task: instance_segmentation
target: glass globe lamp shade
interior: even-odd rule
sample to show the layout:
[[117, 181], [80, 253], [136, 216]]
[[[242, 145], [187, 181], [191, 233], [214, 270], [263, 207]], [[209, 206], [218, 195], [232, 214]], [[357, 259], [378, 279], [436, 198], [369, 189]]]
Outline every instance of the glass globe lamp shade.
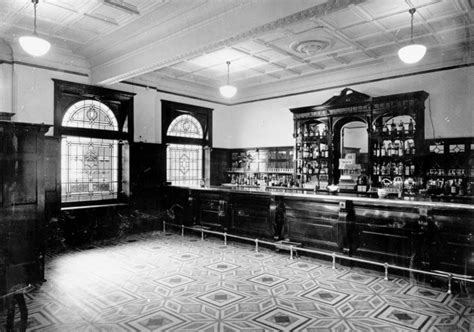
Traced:
[[237, 89], [237, 88], [231, 85], [225, 85], [219, 88], [221, 95], [227, 98], [231, 98], [236, 95]]
[[401, 48], [398, 52], [399, 57], [404, 63], [411, 64], [417, 63], [419, 61], [423, 58], [426, 52], [426, 48], [424, 45], [418, 44], [411, 44]]
[[29, 36], [23, 36], [19, 38], [19, 40], [20, 44], [24, 51], [33, 56], [42, 56], [48, 52], [51, 46], [51, 44], [47, 41], [35, 35], [31, 35]]

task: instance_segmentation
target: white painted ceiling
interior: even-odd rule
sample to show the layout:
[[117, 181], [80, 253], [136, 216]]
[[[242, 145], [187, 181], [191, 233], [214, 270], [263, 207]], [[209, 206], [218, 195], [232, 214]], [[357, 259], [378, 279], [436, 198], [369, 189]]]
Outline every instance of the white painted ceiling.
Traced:
[[[33, 30], [33, 6], [30, 0], [0, 0], [0, 35], [11, 47], [16, 61], [72, 67], [90, 74], [91, 83], [106, 85], [122, 81], [133, 82], [171, 92], [219, 102], [235, 103], [309, 91], [330, 86], [347, 85], [355, 82], [473, 63], [474, 35], [474, 0], [235, 0], [40, 0], [37, 13], [38, 33], [52, 43], [52, 51], [42, 59], [27, 58], [18, 45], [18, 37]], [[410, 15], [407, 10], [412, 7], [417, 9], [414, 18], [414, 40], [427, 46], [428, 50], [424, 59], [416, 65], [405, 65], [397, 58], [397, 50], [410, 42]], [[226, 61], [230, 61], [230, 82], [240, 90], [232, 100], [226, 100], [219, 96], [218, 87], [227, 81]]]

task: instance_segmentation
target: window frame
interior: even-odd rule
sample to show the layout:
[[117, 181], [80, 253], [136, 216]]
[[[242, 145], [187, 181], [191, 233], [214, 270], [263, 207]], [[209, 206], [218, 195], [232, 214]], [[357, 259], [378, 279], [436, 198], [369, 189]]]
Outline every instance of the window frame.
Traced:
[[[202, 160], [202, 179], [206, 178], [205, 175], [210, 169], [210, 157], [206, 150], [209, 151], [212, 147], [212, 127], [213, 109], [199, 106], [165, 100], [161, 100], [162, 112], [162, 143], [166, 146], [170, 144], [199, 145], [203, 147]], [[187, 115], [185, 114], [193, 116], [200, 124], [203, 132], [203, 138], [196, 138], [176, 136], [172, 136], [167, 134], [169, 127], [173, 121], [175, 119], [181, 115]], [[165, 156], [164, 160], [165, 178], [168, 182], [168, 177], [166, 163], [168, 157], [167, 154], [167, 148], [165, 148]]]
[[[110, 89], [71, 82], [53, 79], [54, 85], [54, 130], [53, 134], [61, 143], [63, 136], [85, 137], [90, 138], [117, 140], [119, 144], [118, 147], [118, 188], [117, 199], [92, 200], [75, 202], [62, 202], [62, 194], [60, 188], [58, 195], [61, 207], [69, 207], [93, 205], [105, 205], [126, 202], [127, 198], [123, 185], [124, 181], [124, 167], [130, 167], [124, 164], [124, 155], [126, 148], [133, 140], [133, 99], [136, 93], [131, 93]], [[95, 100], [105, 105], [111, 110], [117, 121], [118, 127], [118, 131], [73, 127], [62, 127], [63, 119], [68, 110], [76, 103], [84, 100]], [[58, 159], [61, 163], [61, 145], [60, 143]], [[62, 178], [60, 173], [58, 179]]]

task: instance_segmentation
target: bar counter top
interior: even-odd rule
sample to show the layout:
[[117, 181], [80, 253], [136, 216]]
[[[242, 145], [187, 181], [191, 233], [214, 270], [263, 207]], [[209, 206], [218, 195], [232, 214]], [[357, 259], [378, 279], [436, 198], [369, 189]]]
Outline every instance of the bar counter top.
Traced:
[[[290, 197], [305, 200], [314, 200], [337, 201], [347, 200], [355, 202], [360, 202], [377, 204], [391, 206], [406, 206], [429, 207], [453, 209], [465, 209], [474, 211], [474, 197], [468, 197], [442, 196], [434, 198], [430, 197], [415, 197], [411, 196], [399, 198], [394, 196], [390, 196], [385, 198], [371, 197], [365, 193], [331, 193], [327, 191], [319, 191], [316, 193], [312, 190], [300, 188], [268, 187], [269, 191], [257, 186], [222, 186], [200, 187], [181, 187], [177, 186], [178, 188], [202, 191], [215, 191], [228, 192], [249, 193], [257, 195], [264, 195]], [[297, 191], [305, 191], [308, 193], [301, 193]], [[373, 196], [378, 195], [374, 191]], [[450, 202], [442, 201], [444, 200], [450, 200]], [[458, 202], [451, 202], [454, 201], [459, 200]]]

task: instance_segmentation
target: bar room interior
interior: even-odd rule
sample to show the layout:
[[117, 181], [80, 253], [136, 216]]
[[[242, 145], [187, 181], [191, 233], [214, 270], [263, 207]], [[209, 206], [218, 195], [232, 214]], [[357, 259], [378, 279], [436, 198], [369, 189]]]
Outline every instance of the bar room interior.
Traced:
[[474, 331], [474, 3], [470, 0], [76, 0], [1, 0], [0, 17], [0, 331], [467, 331]]

